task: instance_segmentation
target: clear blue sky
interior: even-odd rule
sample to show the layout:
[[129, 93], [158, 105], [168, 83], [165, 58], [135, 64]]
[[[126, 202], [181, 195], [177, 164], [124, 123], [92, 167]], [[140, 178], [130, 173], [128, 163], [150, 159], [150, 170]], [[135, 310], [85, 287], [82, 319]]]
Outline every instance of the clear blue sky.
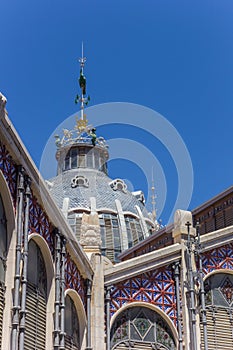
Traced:
[[[53, 131], [63, 120], [78, 111], [73, 99], [78, 91], [78, 82], [79, 68], [77, 59], [80, 55], [81, 41], [85, 42], [85, 54], [88, 58], [85, 70], [92, 105], [108, 102], [128, 102], [143, 105], [157, 111], [170, 121], [182, 137], [189, 151], [192, 160], [195, 178], [191, 209], [232, 185], [233, 166], [232, 162], [233, 96], [233, 0], [149, 0], [87, 1], [72, 0], [62, 1], [2, 0], [0, 28], [1, 35], [0, 74], [0, 91], [8, 98], [7, 109], [10, 117], [32, 157], [38, 166], [45, 144]], [[152, 149], [163, 166], [168, 184], [167, 208], [161, 217], [165, 223], [171, 206], [174, 201], [177, 183], [177, 176], [171, 174], [164, 150], [155, 142]], [[118, 175], [135, 183], [135, 189], [144, 187], [140, 174], [126, 166], [120, 174], [119, 165], [113, 164], [110, 176]], [[116, 137], [124, 137], [132, 131], [132, 137], [143, 143], [143, 135], [139, 135], [133, 130], [115, 129], [110, 132]], [[149, 148], [150, 138], [145, 136]], [[107, 128], [102, 131], [109, 137]]]

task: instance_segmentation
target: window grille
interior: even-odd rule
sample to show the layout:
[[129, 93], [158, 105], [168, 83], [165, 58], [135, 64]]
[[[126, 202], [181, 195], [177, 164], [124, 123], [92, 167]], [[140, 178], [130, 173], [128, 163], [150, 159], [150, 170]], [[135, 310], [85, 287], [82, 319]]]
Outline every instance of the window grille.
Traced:
[[73, 301], [70, 297], [69, 295], [66, 296], [65, 305], [65, 334], [66, 332], [65, 339], [65, 349], [68, 350], [79, 350], [80, 348], [80, 329], [78, 317], [76, 309]]
[[106, 256], [112, 261], [117, 261], [119, 253], [121, 252], [121, 243], [120, 236], [119, 223], [118, 218], [116, 214], [112, 214], [100, 213], [99, 216], [100, 227], [102, 244], [102, 254]]
[[[232, 310], [233, 302], [233, 275], [220, 273], [213, 275], [205, 281], [205, 294], [207, 326], [208, 350], [228, 350], [233, 349], [233, 314]], [[204, 350], [203, 326], [201, 322], [201, 350]]]

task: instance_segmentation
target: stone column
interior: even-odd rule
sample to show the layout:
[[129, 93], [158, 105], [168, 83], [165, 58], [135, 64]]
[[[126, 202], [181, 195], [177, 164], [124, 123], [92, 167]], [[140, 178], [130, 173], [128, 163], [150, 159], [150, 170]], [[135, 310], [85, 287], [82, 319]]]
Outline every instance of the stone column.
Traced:
[[92, 344], [93, 350], [102, 350], [106, 349], [105, 340], [105, 327], [104, 300], [104, 261], [102, 255], [97, 253], [94, 253], [91, 260], [94, 271], [93, 284], [92, 289], [91, 312], [91, 317], [92, 339]]

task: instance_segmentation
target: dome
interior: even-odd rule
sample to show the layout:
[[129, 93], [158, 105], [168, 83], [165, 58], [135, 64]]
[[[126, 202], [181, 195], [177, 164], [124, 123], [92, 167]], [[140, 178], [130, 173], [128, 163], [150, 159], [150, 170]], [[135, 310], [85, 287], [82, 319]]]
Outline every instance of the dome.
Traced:
[[86, 58], [82, 56], [80, 59], [80, 75], [79, 82], [81, 94], [76, 96], [75, 102], [80, 103], [81, 113], [80, 119], [76, 118], [77, 123], [73, 130], [63, 129], [63, 137], [55, 136], [57, 149], [56, 158], [58, 163], [57, 172], [57, 176], [51, 179], [47, 182], [54, 200], [63, 212], [73, 230], [78, 241], [82, 242], [81, 233], [81, 224], [84, 228], [84, 222], [87, 214], [94, 214], [98, 216], [97, 221], [99, 221], [98, 230], [100, 229], [101, 252], [111, 260], [116, 262], [120, 253], [133, 246], [145, 238], [155, 230], [155, 224], [151, 221], [148, 213], [144, 205], [144, 194], [140, 191], [133, 193], [127, 190], [127, 186], [122, 179], [112, 179], [108, 178], [107, 163], [109, 157], [108, 146], [103, 137], [97, 137], [95, 128], [88, 126], [88, 122], [84, 113], [84, 108], [90, 100], [90, 96], [86, 97], [86, 78], [84, 78], [84, 65]]
[[144, 197], [141, 191], [133, 193], [127, 190], [127, 186], [123, 180], [109, 178], [107, 171], [107, 161], [109, 157], [108, 147], [103, 137], [96, 138], [93, 144], [93, 135], [85, 131], [79, 134], [79, 138], [64, 138], [58, 145], [56, 156], [58, 163], [58, 167], [57, 176], [51, 179], [47, 182], [54, 200], [63, 212], [71, 226], [78, 241], [80, 238], [80, 231], [83, 213], [89, 213], [94, 212], [98, 213], [102, 244], [101, 248], [102, 254], [106, 256], [113, 261], [117, 261], [120, 253], [136, 244], [148, 236], [154, 229], [154, 225], [144, 205]]
[[119, 179], [111, 180], [104, 172], [93, 169], [72, 169], [61, 174], [49, 180], [51, 188], [50, 190], [57, 204], [61, 209], [65, 206], [68, 213], [73, 210], [81, 208], [90, 212], [92, 204], [90, 199], [93, 198], [97, 212], [103, 210], [111, 212], [117, 212], [117, 206], [116, 201], [120, 202], [123, 212], [128, 212], [135, 216], [138, 216], [140, 211], [145, 219], [149, 219], [148, 213], [143, 203], [139, 200], [130, 192], [126, 189], [126, 185], [123, 180]]

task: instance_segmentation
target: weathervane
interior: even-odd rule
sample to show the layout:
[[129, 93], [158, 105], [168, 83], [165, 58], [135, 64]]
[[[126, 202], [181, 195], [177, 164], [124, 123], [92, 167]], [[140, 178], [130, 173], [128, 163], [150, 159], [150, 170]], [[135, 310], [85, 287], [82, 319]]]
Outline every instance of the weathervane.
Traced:
[[80, 68], [79, 84], [81, 91], [81, 96], [77, 95], [75, 101], [76, 105], [78, 103], [80, 103], [81, 113], [80, 119], [76, 118], [77, 124], [77, 126], [76, 126], [78, 130], [84, 130], [87, 126], [88, 122], [84, 113], [84, 106], [86, 106], [90, 100], [90, 96], [87, 96], [86, 98], [86, 79], [84, 75], [84, 68], [86, 60], [86, 57], [84, 57], [83, 42], [82, 45], [82, 56], [83, 57], [79, 58]]
[[63, 129], [63, 136], [55, 135], [55, 143], [58, 151], [64, 147], [72, 147], [79, 143], [95, 146], [97, 145], [107, 150], [108, 146], [103, 137], [97, 137], [96, 133], [96, 129], [92, 125], [88, 125], [88, 121], [85, 113], [84, 112], [84, 108], [90, 100], [89, 96], [86, 97], [86, 79], [84, 75], [84, 68], [86, 60], [86, 57], [84, 57], [83, 48], [83, 42], [82, 45], [82, 56], [79, 60], [80, 66], [80, 75], [78, 80], [81, 91], [81, 95], [76, 95], [75, 104], [80, 103], [80, 118], [76, 114], [76, 124], [72, 130], [67, 129]]

